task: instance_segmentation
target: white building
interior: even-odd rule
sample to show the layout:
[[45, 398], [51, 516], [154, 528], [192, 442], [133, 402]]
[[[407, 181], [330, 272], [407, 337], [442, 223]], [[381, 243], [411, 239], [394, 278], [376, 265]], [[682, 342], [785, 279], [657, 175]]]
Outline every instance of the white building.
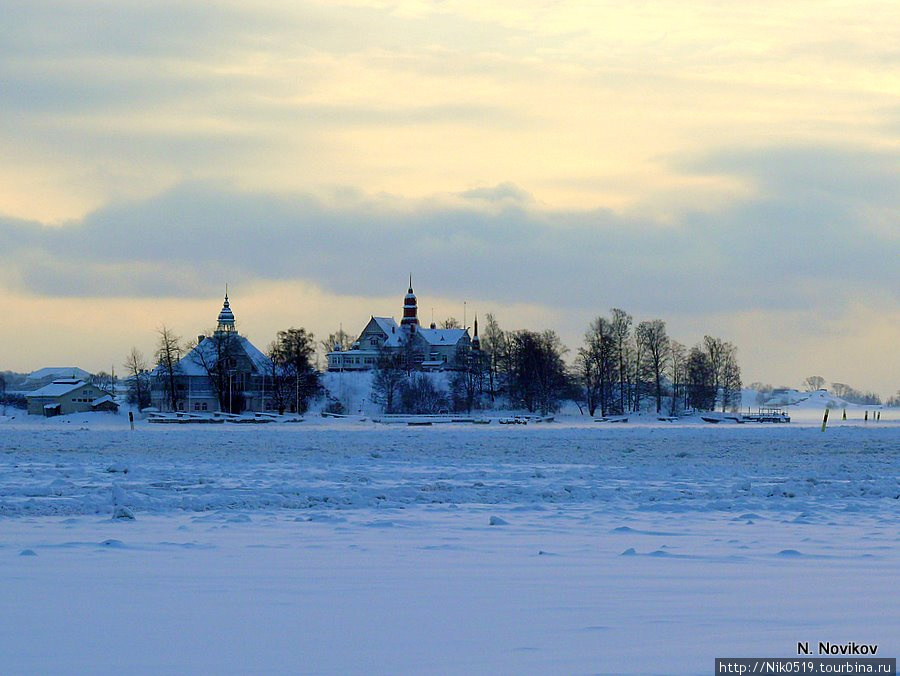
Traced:
[[408, 357], [418, 370], [451, 370], [455, 368], [458, 349], [478, 349], [477, 319], [475, 325], [475, 336], [470, 339], [467, 328], [449, 329], [438, 329], [433, 322], [429, 328], [420, 328], [417, 313], [417, 299], [410, 285], [404, 300], [403, 317], [399, 325], [393, 318], [372, 316], [349, 350], [342, 350], [338, 347], [327, 355], [329, 371], [350, 371], [374, 369], [382, 352], [404, 359]]
[[[236, 329], [234, 316], [226, 293], [223, 307], [218, 316], [216, 331], [210, 336], [199, 336], [197, 345], [179, 361], [172, 371], [176, 398], [175, 410], [188, 412], [227, 411], [231, 412], [272, 410], [271, 391], [272, 362], [245, 337], [240, 335]], [[151, 405], [165, 412], [173, 409], [168, 371], [158, 365], [151, 373]]]
[[108, 394], [96, 386], [76, 378], [77, 379], [59, 379], [39, 389], [26, 394], [28, 415], [43, 415], [48, 417], [101, 410], [118, 411], [118, 406]]

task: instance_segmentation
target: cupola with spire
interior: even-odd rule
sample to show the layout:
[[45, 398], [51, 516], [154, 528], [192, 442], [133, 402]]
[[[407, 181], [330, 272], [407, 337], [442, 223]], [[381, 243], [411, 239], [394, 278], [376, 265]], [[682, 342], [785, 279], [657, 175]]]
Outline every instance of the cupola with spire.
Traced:
[[227, 286], [226, 289], [223, 306], [218, 316], [216, 334], [231, 333], [235, 331], [235, 318], [230, 306], [227, 289]]
[[419, 324], [417, 313], [417, 300], [412, 287], [411, 275], [410, 274], [409, 288], [404, 300], [403, 315], [401, 322], [401, 327], [409, 327], [412, 332]]

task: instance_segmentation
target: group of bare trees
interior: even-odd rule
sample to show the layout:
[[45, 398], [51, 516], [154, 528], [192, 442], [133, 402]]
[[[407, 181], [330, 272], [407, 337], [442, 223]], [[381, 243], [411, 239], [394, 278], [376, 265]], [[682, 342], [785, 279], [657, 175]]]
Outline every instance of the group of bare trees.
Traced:
[[[568, 351], [554, 331], [537, 332], [528, 330], [504, 331], [491, 313], [486, 316], [480, 339], [481, 350], [463, 350], [458, 353], [446, 400], [454, 410], [466, 411], [491, 405], [497, 397], [505, 397], [507, 406], [546, 413], [558, 410], [561, 400], [569, 398], [584, 403], [590, 415], [614, 415], [641, 410], [649, 404], [659, 413], [677, 414], [687, 409], [706, 410], [734, 410], [740, 406], [741, 373], [734, 344], [709, 335], [690, 349], [668, 336], [665, 321], [655, 319], [634, 323], [632, 315], [615, 307], [608, 316], [597, 317], [590, 325], [572, 367], [567, 366], [564, 359]], [[373, 397], [391, 411], [402, 411], [410, 397], [403, 396], [410, 383], [410, 371], [403, 372], [403, 355], [384, 355], [379, 360], [373, 383]]]
[[[880, 405], [882, 402], [880, 395], [874, 392], [868, 391], [862, 391], [843, 383], [837, 382], [832, 382], [830, 390], [831, 394], [848, 402], [863, 405]], [[802, 383], [806, 391], [812, 392], [824, 388], [826, 384], [825, 378], [821, 376], [816, 375], [806, 377]]]
[[372, 379], [372, 399], [383, 406], [385, 413], [436, 414], [450, 409], [451, 403], [449, 394], [445, 388], [437, 383], [426, 373], [413, 371], [403, 352], [393, 353], [388, 350], [380, 349]]
[[[741, 374], [734, 345], [719, 338], [704, 336], [703, 341], [688, 352], [683, 402], [685, 407], [700, 410], [713, 410], [719, 405], [722, 411], [739, 409], [741, 402]], [[673, 409], [678, 398], [673, 395]], [[677, 389], [673, 382], [673, 391]]]
[[585, 340], [576, 357], [574, 376], [591, 416], [599, 409], [601, 415], [617, 415], [640, 410], [645, 399], [652, 399], [658, 414], [662, 413], [667, 399], [669, 412], [674, 415], [685, 409], [712, 410], [718, 405], [724, 410], [740, 406], [741, 376], [734, 345], [717, 338], [705, 336], [702, 342], [690, 349], [668, 336], [665, 321], [658, 319], [643, 321], [634, 326], [632, 315], [618, 308], [613, 308], [607, 317], [601, 316], [592, 321], [585, 335]]
[[882, 402], [881, 397], [876, 393], [868, 391], [862, 391], [843, 383], [833, 382], [829, 391], [836, 396], [848, 402], [863, 405], [880, 405]]

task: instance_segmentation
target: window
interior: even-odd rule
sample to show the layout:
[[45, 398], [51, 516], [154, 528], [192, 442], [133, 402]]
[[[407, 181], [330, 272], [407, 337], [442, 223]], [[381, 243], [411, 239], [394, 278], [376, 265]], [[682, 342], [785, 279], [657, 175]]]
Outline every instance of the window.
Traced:
[[177, 407], [178, 411], [185, 411], [184, 402], [178, 402], [178, 406]]
[[194, 405], [194, 411], [199, 411], [200, 409], [200, 404], [199, 402], [195, 402]]
[[208, 409], [208, 404], [205, 402], [203, 402], [202, 405], [202, 409], [203, 411], [207, 411]]

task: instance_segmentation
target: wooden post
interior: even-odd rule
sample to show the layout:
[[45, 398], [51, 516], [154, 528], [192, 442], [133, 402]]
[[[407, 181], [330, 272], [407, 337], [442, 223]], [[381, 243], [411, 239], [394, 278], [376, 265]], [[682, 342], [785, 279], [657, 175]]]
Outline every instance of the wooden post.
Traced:
[[128, 415], [129, 419], [130, 427], [131, 431], [134, 431], [134, 416], [133, 411], [129, 411]]
[[826, 408], [824, 414], [821, 430], [823, 433], [826, 429], [826, 427], [829, 415], [829, 410], [830, 409]]

